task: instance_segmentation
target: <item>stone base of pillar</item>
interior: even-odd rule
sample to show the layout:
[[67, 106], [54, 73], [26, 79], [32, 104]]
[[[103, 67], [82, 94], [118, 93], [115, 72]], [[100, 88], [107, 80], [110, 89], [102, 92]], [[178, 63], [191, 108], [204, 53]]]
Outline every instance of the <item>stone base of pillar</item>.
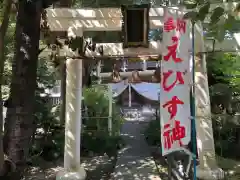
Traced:
[[198, 167], [197, 168], [197, 177], [203, 180], [217, 180], [224, 179], [224, 172], [221, 168], [211, 169], [205, 169]]
[[85, 168], [80, 167], [77, 172], [71, 171], [63, 170], [57, 173], [56, 178], [56, 180], [85, 180], [86, 178], [86, 173], [84, 169]]

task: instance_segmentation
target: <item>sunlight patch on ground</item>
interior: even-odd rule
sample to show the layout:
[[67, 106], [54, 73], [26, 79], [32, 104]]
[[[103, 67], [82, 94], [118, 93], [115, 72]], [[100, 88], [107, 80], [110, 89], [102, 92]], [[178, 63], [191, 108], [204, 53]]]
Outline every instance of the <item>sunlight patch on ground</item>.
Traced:
[[240, 178], [240, 161], [238, 161], [230, 159], [224, 158], [218, 156], [216, 157], [217, 161], [217, 162], [220, 168], [222, 168], [226, 174], [227, 179], [228, 178], [231, 178], [231, 180], [239, 180]]

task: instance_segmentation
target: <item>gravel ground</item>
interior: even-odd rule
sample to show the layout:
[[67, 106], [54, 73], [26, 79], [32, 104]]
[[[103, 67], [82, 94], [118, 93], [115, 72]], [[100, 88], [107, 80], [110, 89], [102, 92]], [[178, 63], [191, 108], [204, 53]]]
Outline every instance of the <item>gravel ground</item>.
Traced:
[[[84, 157], [80, 160], [82, 160], [82, 165], [85, 169], [87, 173], [87, 180], [108, 180], [110, 177], [110, 175], [114, 170], [116, 162], [116, 158], [114, 157], [109, 158], [106, 154], [103, 156], [88, 157]], [[54, 180], [57, 172], [63, 169], [63, 161], [51, 162], [41, 161], [38, 166], [33, 166], [29, 167], [25, 174], [24, 178], [21, 180]]]
[[164, 157], [162, 156], [160, 152], [161, 152], [159, 148], [157, 147], [153, 147], [152, 145], [151, 150], [151, 154], [157, 166], [158, 171], [160, 176], [162, 180], [166, 180], [170, 179], [168, 177], [168, 166], [165, 161]]

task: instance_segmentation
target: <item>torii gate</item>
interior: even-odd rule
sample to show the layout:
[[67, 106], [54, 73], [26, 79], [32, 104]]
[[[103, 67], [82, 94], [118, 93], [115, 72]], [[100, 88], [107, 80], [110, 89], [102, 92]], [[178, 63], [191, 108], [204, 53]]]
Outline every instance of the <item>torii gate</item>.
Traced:
[[[81, 119], [82, 80], [82, 75], [83, 69], [82, 62], [84, 59], [67, 47], [64, 47], [59, 56], [63, 56], [67, 57], [67, 76], [66, 99], [66, 122], [65, 137], [64, 172], [59, 172], [56, 179], [74, 179], [79, 180], [85, 179], [86, 173], [80, 166], [80, 153]], [[198, 176], [203, 179], [215, 179], [213, 171], [221, 172], [217, 166], [215, 155], [214, 143], [212, 126], [208, 84], [205, 57], [203, 56], [197, 56], [198, 52], [205, 52], [205, 47], [203, 37], [203, 32], [201, 24], [195, 24], [195, 37], [196, 67], [195, 79], [196, 81], [196, 106], [196, 127], [198, 147], [198, 152], [200, 164], [197, 171]], [[121, 8], [78, 9], [56, 8], [54, 9], [47, 9], [47, 17], [51, 33], [58, 32], [68, 32], [68, 36], [74, 36], [83, 37], [83, 33], [86, 31], [121, 31], [122, 21]], [[161, 41], [151, 41], [148, 48], [123, 48], [123, 43], [98, 43], [96, 47], [103, 46], [103, 54], [96, 52], [86, 51], [85, 56], [89, 58], [102, 59], [105, 57], [138, 57], [145, 60], [152, 57], [161, 55]], [[149, 22], [150, 29], [157, 29], [162, 27], [163, 23], [163, 7], [158, 8], [150, 8], [149, 13]]]

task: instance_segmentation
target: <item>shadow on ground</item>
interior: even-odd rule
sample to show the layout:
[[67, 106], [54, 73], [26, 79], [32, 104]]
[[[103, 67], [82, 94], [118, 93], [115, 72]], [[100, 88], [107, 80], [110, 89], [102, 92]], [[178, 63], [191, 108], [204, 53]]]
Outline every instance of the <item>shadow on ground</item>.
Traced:
[[[116, 157], [109, 157], [106, 155], [102, 156], [86, 157], [82, 157], [81, 162], [82, 160], [82, 165], [85, 169], [87, 173], [87, 177], [86, 180], [109, 180], [111, 174], [114, 170], [114, 169], [116, 162]], [[39, 162], [38, 166], [32, 166], [28, 168], [25, 174], [24, 178], [21, 179], [23, 180], [55, 180], [56, 174], [59, 171], [63, 170], [63, 161], [53, 162], [55, 163], [51, 162], [42, 161], [40, 162]]]
[[121, 134], [124, 141], [126, 145], [123, 149], [119, 151], [118, 155], [118, 159], [116, 165], [115, 170], [112, 176], [111, 180], [160, 180], [158, 169], [151, 155], [151, 151], [145, 140], [143, 133], [149, 122], [143, 122], [136, 120], [132, 120], [130, 121], [126, 121], [122, 127]]

